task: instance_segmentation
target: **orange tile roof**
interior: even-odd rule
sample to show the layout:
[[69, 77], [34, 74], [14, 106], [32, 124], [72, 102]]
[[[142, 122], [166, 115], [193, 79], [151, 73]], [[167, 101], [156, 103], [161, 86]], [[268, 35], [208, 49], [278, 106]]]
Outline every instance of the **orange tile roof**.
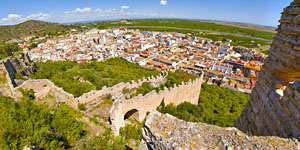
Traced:
[[255, 61], [254, 60], [252, 61], [244, 64], [245, 69], [246, 68], [249, 68], [254, 70], [261, 71], [262, 67], [264, 63], [263, 62]]

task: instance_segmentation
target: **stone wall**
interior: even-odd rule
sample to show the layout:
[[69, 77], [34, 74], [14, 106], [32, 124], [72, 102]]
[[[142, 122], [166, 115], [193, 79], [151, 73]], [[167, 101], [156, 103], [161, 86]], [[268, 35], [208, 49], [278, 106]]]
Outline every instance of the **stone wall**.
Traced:
[[41, 79], [37, 80], [28, 80], [18, 87], [16, 88], [28, 89], [32, 89], [35, 93], [35, 97], [38, 98], [42, 98], [48, 95], [48, 94], [52, 94], [58, 101], [67, 103], [69, 105], [72, 107], [77, 109], [78, 102], [75, 99], [73, 95], [66, 92], [63, 89], [56, 86], [50, 80], [46, 79]]
[[144, 78], [140, 80], [136, 81], [132, 81], [127, 83], [120, 83], [112, 87], [106, 88], [108, 87], [103, 87], [101, 90], [97, 91], [92, 91], [88, 93], [85, 93], [83, 96], [76, 98], [71, 94], [68, 93], [61, 88], [58, 87], [48, 79], [30, 80], [25, 81], [24, 83], [16, 88], [12, 87], [11, 87], [14, 91], [14, 93], [20, 97], [20, 93], [15, 89], [20, 88], [27, 89], [31, 89], [35, 91], [35, 96], [38, 98], [42, 98], [46, 96], [50, 93], [58, 99], [59, 101], [68, 103], [71, 106], [76, 109], [78, 104], [86, 104], [98, 99], [102, 96], [106, 95], [107, 94], [114, 95], [122, 92], [123, 88], [137, 88], [145, 82], [149, 82], [153, 84], [154, 86], [159, 85], [164, 82], [165, 82], [167, 74], [167, 72], [163, 72], [163, 73], [156, 77], [152, 76], [146, 79]]
[[186, 83], [182, 82], [182, 84], [178, 86], [174, 85], [174, 87], [170, 89], [166, 88], [158, 93], [157, 94], [155, 90], [143, 96], [141, 94], [129, 100], [121, 99], [115, 100], [110, 112], [111, 127], [114, 134], [117, 135], [119, 134], [119, 129], [125, 125], [124, 118], [125, 114], [133, 110], [137, 111], [138, 115], [138, 120], [142, 122], [145, 117], [147, 112], [155, 110], [161, 103], [163, 99], [166, 105], [172, 103], [177, 105], [183, 102], [189, 102], [197, 105], [201, 89], [202, 82], [203, 78], [203, 72], [198, 79], [194, 79], [196, 80], [191, 80]]
[[14, 88], [11, 82], [10, 78], [2, 61], [0, 61], [0, 78], [4, 81], [6, 82], [2, 83], [0, 81], [0, 93], [1, 95], [13, 97], [13, 91], [10, 90]]
[[27, 75], [34, 73], [37, 69], [35, 63], [31, 62], [30, 57], [29, 59], [28, 55], [17, 55], [19, 56], [5, 58], [4, 60], [1, 60], [0, 65], [3, 65], [5, 68], [8, 74], [8, 79], [9, 83], [13, 85], [13, 87], [18, 87], [16, 86], [21, 85], [15, 81], [15, 75], [16, 73], [20, 73], [23, 75]]
[[94, 100], [100, 97], [108, 94], [115, 95], [121, 92], [124, 88], [133, 89], [131, 88], [136, 88], [140, 86], [145, 82], [150, 82], [153, 86], [157, 87], [158, 86], [166, 81], [167, 72], [163, 72], [158, 76], [156, 77], [152, 76], [146, 79], [144, 78], [137, 81], [133, 81], [125, 83], [122, 82], [112, 87], [108, 87], [104, 86], [101, 90], [97, 91], [94, 90], [88, 93], [83, 94], [81, 97], [76, 98], [76, 101], [81, 102], [79, 103], [85, 104], [89, 103]]
[[300, 0], [294, 0], [291, 5], [284, 9], [277, 31], [278, 32], [274, 38], [269, 52], [269, 56], [266, 61], [260, 74], [256, 85], [252, 92], [248, 103], [234, 125], [244, 132], [248, 132], [254, 135], [258, 135], [267, 136], [271, 135], [285, 137], [294, 137], [300, 140], [300, 84], [298, 80], [300, 79], [300, 4]]

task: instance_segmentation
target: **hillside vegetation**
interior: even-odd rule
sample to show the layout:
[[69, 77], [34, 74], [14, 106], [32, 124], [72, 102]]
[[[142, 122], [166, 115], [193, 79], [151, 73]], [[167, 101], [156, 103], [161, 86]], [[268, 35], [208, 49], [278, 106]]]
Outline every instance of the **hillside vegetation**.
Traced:
[[12, 98], [6, 97], [0, 95], [0, 106], [1, 110], [0, 117], [1, 117], [0, 122], [0, 147], [3, 149], [20, 149], [27, 145], [28, 146], [37, 146], [43, 149], [56, 149], [66, 147], [86, 134], [86, 133], [83, 129], [84, 123], [76, 121], [76, 112], [67, 105], [62, 105], [54, 110], [52, 114], [49, 112], [53, 110], [45, 105], [38, 105], [34, 104], [33, 99], [33, 93], [29, 91], [22, 91], [24, 95], [23, 99], [19, 102], [15, 102]]
[[[56, 107], [50, 107], [45, 104], [40, 105], [34, 104], [34, 92], [32, 91], [20, 90], [23, 94], [23, 98], [17, 102], [13, 99], [9, 97], [0, 96], [0, 107], [1, 111], [0, 116], [0, 145], [1, 149], [23, 149], [25, 145], [31, 148], [35, 147], [39, 149], [51, 150], [58, 149], [89, 149], [93, 150], [100, 149], [106, 149], [111, 150], [115, 149], [120, 150], [126, 149], [126, 140], [121, 137], [114, 137], [109, 129], [102, 135], [96, 136], [91, 136], [91, 132], [84, 130], [89, 126], [85, 123], [77, 120], [84, 115], [65, 104], [61, 104]], [[129, 133], [127, 128], [123, 132]], [[132, 136], [130, 136], [127, 141], [131, 140]]]
[[13, 55], [22, 53], [22, 49], [18, 46], [18, 43], [6, 43], [2, 45], [0, 45], [0, 59], [1, 59], [5, 58], [9, 56], [13, 56]]
[[73, 94], [76, 98], [94, 89], [101, 90], [103, 86], [111, 87], [121, 82], [129, 82], [135, 80], [141, 79], [144, 77], [146, 78], [152, 76], [156, 76], [160, 74], [153, 69], [149, 69], [143, 68], [135, 64], [131, 63], [119, 58], [113, 58], [102, 62], [80, 63], [68, 61], [62, 62], [54, 62], [48, 61], [44, 63], [40, 62], [36, 63], [36, 64], [40, 71], [31, 76], [31, 78], [38, 79], [48, 79], [53, 82], [56, 86], [61, 87], [67, 92]]
[[69, 25], [64, 25], [56, 23], [45, 22], [41, 21], [31, 20], [16, 25], [12, 25], [0, 26], [0, 43], [13, 39], [16, 39], [22, 37], [31, 36], [31, 35], [35, 36], [39, 36], [52, 35], [58, 34], [58, 32], [62, 32], [61, 33], [69, 31], [73, 28], [79, 29], [78, 27]]
[[162, 101], [162, 103], [158, 110], [163, 113], [168, 113], [186, 121], [195, 122], [202, 122], [210, 124], [217, 125], [223, 127], [230, 127], [234, 125], [234, 123], [241, 112], [244, 108], [247, 102], [248, 102], [249, 96], [243, 93], [237, 92], [226, 88], [222, 88], [217, 86], [211, 85], [204, 83], [202, 87], [198, 105], [194, 105], [190, 103], [185, 102], [177, 106], [170, 104], [166, 106]]

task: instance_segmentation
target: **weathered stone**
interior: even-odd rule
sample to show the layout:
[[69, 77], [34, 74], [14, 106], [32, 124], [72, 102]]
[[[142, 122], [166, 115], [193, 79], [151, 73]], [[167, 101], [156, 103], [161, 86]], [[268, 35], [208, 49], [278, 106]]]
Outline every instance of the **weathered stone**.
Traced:
[[265, 137], [249, 136], [235, 128], [223, 128], [216, 126], [203, 123], [196, 123], [186, 122], [168, 114], [162, 114], [156, 111], [152, 111], [148, 116], [146, 120], [144, 129], [143, 134], [143, 139], [152, 149], [171, 150], [189, 149], [193, 150], [206, 149], [252, 149], [286, 149], [295, 150], [300, 149], [300, 143], [295, 139], [285, 139], [277, 137]]
[[203, 74], [201, 74], [199, 78], [198, 78], [193, 81], [189, 80], [187, 83], [183, 83], [177, 86], [175, 85], [171, 89], [166, 88], [158, 93], [156, 91], [152, 91], [144, 96], [141, 94], [128, 100], [121, 100], [119, 99], [115, 100], [110, 112], [111, 125], [112, 131], [115, 135], [119, 135], [119, 129], [125, 125], [124, 116], [128, 113], [135, 110], [138, 115], [138, 120], [143, 121], [146, 116], [147, 112], [149, 112], [157, 109], [157, 108], [161, 103], [163, 99], [166, 105], [172, 103], [175, 105], [178, 105], [183, 102], [189, 102], [196, 105], [198, 104], [199, 97], [201, 89], [203, 78]]
[[[242, 111], [238, 121], [236, 121], [235, 126], [245, 132], [249, 131], [257, 135], [278, 135], [284, 137], [293, 137], [300, 140], [300, 127], [299, 123], [300, 111], [300, 81], [296, 81], [300, 79], [300, 24], [300, 0], [294, 0], [289, 7], [285, 8], [281, 19], [281, 23], [278, 27], [277, 32], [271, 46], [269, 56], [266, 60], [258, 79], [256, 86], [252, 92], [248, 104], [252, 107], [245, 107], [246, 110]], [[249, 122], [255, 126], [255, 128], [245, 124]], [[276, 92], [282, 93], [279, 90], [283, 90], [283, 94], [278, 95]], [[253, 114], [249, 112], [255, 113], [255, 117], [253, 119]], [[286, 86], [286, 89], [280, 89], [280, 88]]]

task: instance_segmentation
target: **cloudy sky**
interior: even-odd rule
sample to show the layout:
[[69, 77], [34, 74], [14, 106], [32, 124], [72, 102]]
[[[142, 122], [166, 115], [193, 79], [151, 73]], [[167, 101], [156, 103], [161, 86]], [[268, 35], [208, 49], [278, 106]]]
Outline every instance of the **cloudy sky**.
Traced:
[[249, 23], [272, 26], [277, 26], [283, 8], [289, 5], [292, 0], [2, 0], [0, 7], [0, 25], [10, 25], [19, 23], [28, 20], [38, 20], [63, 23], [69, 23], [83, 21], [90, 21], [119, 19], [150, 18], [178, 18], [201, 19], [228, 21]]

